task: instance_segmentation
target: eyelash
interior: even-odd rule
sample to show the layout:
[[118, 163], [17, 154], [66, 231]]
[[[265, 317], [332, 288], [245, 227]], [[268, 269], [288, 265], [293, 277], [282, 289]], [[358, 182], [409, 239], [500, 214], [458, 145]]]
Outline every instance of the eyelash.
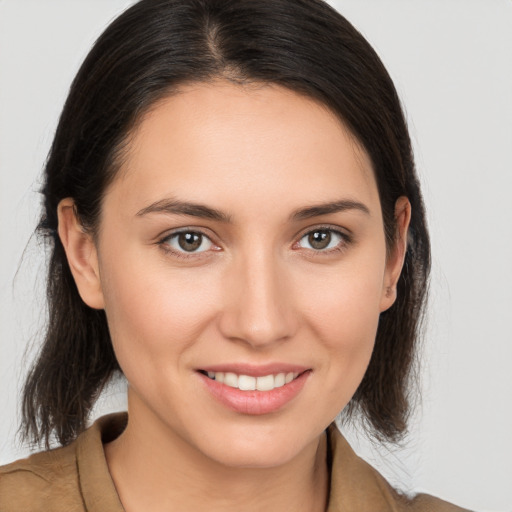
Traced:
[[[309, 235], [318, 231], [324, 231], [339, 236], [341, 239], [337, 246], [329, 249], [308, 249], [313, 257], [331, 255], [334, 253], [343, 252], [353, 241], [351, 236], [339, 230], [329, 226], [318, 226], [301, 234], [298, 239], [294, 244], [295, 245], [301, 240]], [[180, 259], [185, 259], [207, 257], [208, 250], [199, 252], [192, 252], [188, 253], [171, 249], [169, 245], [169, 241], [177, 237], [181, 234], [187, 233], [200, 235], [208, 240], [214, 245], [209, 236], [202, 231], [197, 229], [187, 229], [185, 228], [167, 235], [158, 241], [157, 245], [161, 246], [164, 251]]]
[[167, 235], [157, 242], [158, 245], [162, 247], [165, 252], [174, 256], [181, 259], [199, 258], [204, 256], [205, 251], [188, 253], [172, 249], [169, 244], [170, 240], [177, 237], [181, 234], [195, 234], [200, 235], [208, 240], [213, 244], [209, 236], [200, 230], [196, 229], [187, 229], [185, 228]]
[[327, 232], [332, 235], [336, 235], [341, 239], [336, 246], [329, 249], [321, 249], [317, 250], [313, 249], [307, 249], [311, 257], [323, 257], [331, 255], [335, 253], [343, 253], [353, 241], [352, 236], [347, 233], [334, 228], [330, 226], [319, 226], [302, 233], [297, 241], [294, 245], [306, 237], [318, 231]]

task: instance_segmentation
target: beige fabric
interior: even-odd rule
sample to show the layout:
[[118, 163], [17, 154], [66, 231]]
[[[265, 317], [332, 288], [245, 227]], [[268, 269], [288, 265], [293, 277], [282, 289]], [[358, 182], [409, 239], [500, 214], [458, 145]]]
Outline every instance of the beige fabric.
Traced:
[[[103, 444], [117, 437], [125, 427], [127, 419], [126, 412], [102, 417], [68, 446], [36, 454], [0, 468], [0, 512], [86, 512], [123, 512], [123, 508], [108, 470], [103, 448]], [[356, 455], [334, 425], [328, 428], [329, 448], [332, 461], [330, 494], [328, 512], [464, 512], [462, 509], [430, 496], [420, 495], [410, 501], [398, 495], [376, 470]]]

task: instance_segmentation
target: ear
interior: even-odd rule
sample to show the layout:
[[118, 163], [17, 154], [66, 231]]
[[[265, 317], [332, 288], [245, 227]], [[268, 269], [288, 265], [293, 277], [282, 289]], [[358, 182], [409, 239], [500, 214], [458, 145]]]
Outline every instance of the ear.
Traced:
[[98, 256], [96, 246], [90, 233], [87, 233], [77, 218], [75, 204], [72, 198], [65, 198], [58, 204], [58, 233], [66, 253], [68, 263], [82, 300], [90, 307], [96, 309], [104, 309], [104, 302], [99, 273]]
[[383, 286], [381, 302], [381, 313], [392, 306], [396, 299], [396, 291], [397, 283], [401, 273], [407, 249], [407, 238], [411, 215], [411, 205], [407, 197], [402, 196], [397, 199], [395, 206], [395, 214], [396, 230], [395, 239], [387, 258]]

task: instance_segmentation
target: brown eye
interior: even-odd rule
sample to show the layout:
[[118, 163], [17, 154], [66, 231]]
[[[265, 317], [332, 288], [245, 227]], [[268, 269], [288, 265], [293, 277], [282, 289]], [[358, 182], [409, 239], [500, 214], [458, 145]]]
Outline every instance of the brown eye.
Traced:
[[327, 248], [331, 240], [331, 233], [326, 231], [316, 231], [308, 234], [308, 241], [313, 248], [320, 250]]
[[329, 229], [316, 229], [306, 234], [301, 238], [300, 243], [301, 247], [309, 248], [318, 251], [334, 248], [344, 241], [344, 236], [339, 232]]
[[194, 251], [200, 247], [202, 242], [202, 235], [195, 233], [180, 233], [178, 236], [178, 243], [181, 248], [186, 251], [190, 252]]
[[202, 234], [202, 233], [190, 231], [184, 231], [182, 232], [173, 234], [165, 239], [164, 243], [170, 246], [175, 252], [198, 253], [209, 250], [213, 245], [209, 238]]

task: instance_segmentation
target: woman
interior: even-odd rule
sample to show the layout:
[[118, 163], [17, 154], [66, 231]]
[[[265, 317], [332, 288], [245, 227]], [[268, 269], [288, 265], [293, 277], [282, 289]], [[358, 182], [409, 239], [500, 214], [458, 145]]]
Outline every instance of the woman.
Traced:
[[[53, 434], [64, 447], [1, 468], [0, 505], [1, 510], [293, 510], [462, 510], [427, 495], [410, 498], [398, 495], [376, 471], [357, 458], [331, 423], [343, 409], [345, 416], [360, 414], [376, 438], [395, 441], [406, 431], [411, 367], [426, 290], [430, 259], [424, 211], [405, 122], [393, 84], [374, 51], [346, 20], [320, 1], [140, 1], [112, 23], [93, 48], [72, 85], [46, 166], [43, 215], [38, 229], [54, 243], [48, 277], [49, 319], [45, 345], [26, 383], [23, 406], [25, 435], [48, 445]], [[105, 417], [86, 430], [87, 415], [102, 388], [120, 371], [128, 381], [128, 414]]]

